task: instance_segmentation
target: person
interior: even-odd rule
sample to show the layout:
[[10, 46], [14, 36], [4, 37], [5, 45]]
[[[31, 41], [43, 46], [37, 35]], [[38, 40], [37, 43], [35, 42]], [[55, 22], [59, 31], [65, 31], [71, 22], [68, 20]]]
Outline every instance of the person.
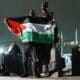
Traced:
[[59, 52], [57, 51], [59, 51], [57, 47], [57, 44], [54, 44], [54, 52], [55, 56], [54, 65], [54, 69], [50, 71], [49, 72], [49, 77], [53, 74], [58, 71], [58, 67], [57, 60], [59, 55], [58, 54]]
[[63, 71], [62, 70], [65, 66], [65, 59], [61, 57], [61, 52], [60, 54], [61, 50], [60, 52], [59, 42], [55, 42], [57, 43], [54, 43], [55, 51], [55, 55], [56, 53], [55, 58], [55, 66], [53, 70], [51, 71], [49, 71], [49, 76], [50, 76], [56, 72], [58, 72], [58, 76], [60, 77], [63, 76]]
[[[26, 74], [29, 75], [29, 74], [34, 76], [38, 77], [39, 73], [38, 75], [38, 69], [36, 68], [38, 68], [37, 64], [38, 60], [37, 53], [37, 47], [35, 46], [37, 46], [36, 42], [25, 42], [23, 43], [22, 44], [22, 51], [24, 58], [23, 62], [24, 64], [24, 71], [25, 71], [23, 76], [24, 78]], [[30, 9], [28, 13], [29, 17], [35, 17], [36, 15], [35, 11], [32, 9]], [[26, 37], [27, 37], [27, 36], [26, 35]]]
[[[41, 76], [43, 77], [44, 76], [48, 76], [49, 68], [48, 66], [50, 61], [50, 53], [51, 45], [47, 44], [45, 44], [41, 43], [39, 46], [39, 54], [38, 52], [39, 58], [39, 71]], [[47, 9], [48, 9], [48, 2], [42, 2], [41, 5], [41, 11], [39, 15], [39, 17], [40, 17], [44, 18], [49, 19], [50, 17], [49, 13]], [[47, 50], [46, 51], [46, 49], [47, 49]]]
[[5, 71], [8, 71], [10, 73], [15, 73], [19, 75], [22, 75], [23, 71], [22, 62], [22, 53], [20, 48], [17, 44], [13, 42], [12, 44], [11, 42], [8, 52], [10, 54], [6, 55], [5, 54], [4, 61], [4, 65]]
[[48, 9], [48, 2], [42, 2], [41, 5], [41, 11], [39, 16], [41, 17], [45, 17], [43, 18], [48, 17], [49, 17], [49, 13], [47, 9]]

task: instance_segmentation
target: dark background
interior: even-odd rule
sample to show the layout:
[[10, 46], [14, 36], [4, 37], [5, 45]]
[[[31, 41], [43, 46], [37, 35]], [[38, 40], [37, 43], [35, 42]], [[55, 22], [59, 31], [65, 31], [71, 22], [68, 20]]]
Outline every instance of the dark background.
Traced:
[[[49, 3], [49, 10], [54, 12], [57, 22], [59, 28], [59, 32], [61, 32], [62, 30], [63, 34], [64, 40], [74, 40], [75, 29], [78, 28], [78, 41], [80, 38], [79, 34], [80, 32], [79, 28], [80, 24], [79, 25], [80, 21], [80, 0], [47, 0]], [[41, 0], [0, 0], [0, 43], [4, 42], [8, 42], [16, 40], [20, 40], [14, 36], [16, 35], [14, 35], [10, 32], [9, 31], [7, 28], [7, 27], [4, 23], [4, 18], [9, 17], [19, 16], [23, 16], [28, 15], [28, 10], [31, 9], [35, 9], [38, 16], [40, 12], [40, 6]]]

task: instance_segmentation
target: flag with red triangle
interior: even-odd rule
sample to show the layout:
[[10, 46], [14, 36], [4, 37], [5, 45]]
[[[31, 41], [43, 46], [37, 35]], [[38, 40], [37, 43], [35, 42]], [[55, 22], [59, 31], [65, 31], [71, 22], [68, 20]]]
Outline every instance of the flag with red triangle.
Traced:
[[23, 42], [32, 42], [47, 43], [52, 43], [54, 39], [54, 29], [56, 25], [54, 24], [52, 25], [48, 22], [50, 22], [50, 19], [49, 18], [35, 17], [25, 16], [23, 17], [19, 17], [5, 18], [5, 21], [8, 26], [8, 29], [14, 34], [19, 37], [22, 41]]

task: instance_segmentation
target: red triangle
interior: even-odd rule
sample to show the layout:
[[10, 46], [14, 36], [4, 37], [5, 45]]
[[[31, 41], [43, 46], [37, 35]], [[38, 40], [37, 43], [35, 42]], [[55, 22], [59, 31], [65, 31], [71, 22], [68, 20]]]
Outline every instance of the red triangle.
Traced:
[[9, 27], [8, 27], [10, 31], [14, 33], [18, 36], [22, 33], [25, 28], [27, 28], [27, 27], [18, 22], [11, 20], [7, 19], [6, 21]]

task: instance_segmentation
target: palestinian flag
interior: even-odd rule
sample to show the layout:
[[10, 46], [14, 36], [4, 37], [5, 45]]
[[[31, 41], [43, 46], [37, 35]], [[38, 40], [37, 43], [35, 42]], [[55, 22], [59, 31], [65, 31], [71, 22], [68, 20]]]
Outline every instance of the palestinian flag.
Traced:
[[50, 20], [49, 18], [35, 17], [26, 16], [22, 17], [18, 17], [6, 18], [5, 21], [8, 26], [8, 29], [14, 34], [19, 37], [22, 41], [23, 42], [31, 42], [46, 43], [53, 43], [54, 37], [54, 29], [56, 25], [55, 24], [53, 25], [49, 24]]

